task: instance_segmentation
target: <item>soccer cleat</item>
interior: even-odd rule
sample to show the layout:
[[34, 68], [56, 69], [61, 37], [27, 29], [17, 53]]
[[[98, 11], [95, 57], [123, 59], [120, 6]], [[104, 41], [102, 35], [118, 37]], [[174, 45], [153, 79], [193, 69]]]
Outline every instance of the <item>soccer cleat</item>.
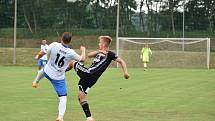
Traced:
[[32, 82], [32, 86], [33, 88], [37, 88], [38, 87], [38, 83], [34, 82]]
[[91, 117], [87, 117], [87, 120], [85, 121], [96, 121]]
[[59, 117], [55, 120], [58, 121], [63, 121], [63, 118]]

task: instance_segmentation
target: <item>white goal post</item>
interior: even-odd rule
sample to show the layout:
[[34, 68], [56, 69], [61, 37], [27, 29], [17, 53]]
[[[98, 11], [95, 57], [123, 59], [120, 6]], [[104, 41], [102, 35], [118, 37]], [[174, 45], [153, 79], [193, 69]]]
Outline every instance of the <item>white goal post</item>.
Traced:
[[139, 57], [142, 47], [147, 43], [152, 50], [153, 52], [149, 65], [150, 64], [151, 67], [161, 67], [192, 68], [202, 68], [206, 67], [208, 70], [210, 67], [210, 38], [150, 38], [124, 37], [118, 37], [116, 43], [116, 52], [120, 57], [125, 58], [126, 62], [128, 62], [128, 66], [133, 67], [142, 67], [142, 62], [140, 58]]

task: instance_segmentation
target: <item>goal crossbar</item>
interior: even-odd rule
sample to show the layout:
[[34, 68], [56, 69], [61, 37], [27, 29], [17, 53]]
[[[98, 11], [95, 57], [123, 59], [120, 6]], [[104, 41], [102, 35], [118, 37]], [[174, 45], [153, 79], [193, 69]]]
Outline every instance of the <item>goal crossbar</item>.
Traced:
[[[121, 40], [136, 44], [154, 44], [166, 42], [177, 44], [180, 44], [184, 46], [184, 45], [198, 43], [203, 41], [207, 41], [207, 50], [206, 48], [207, 54], [207, 67], [209, 70], [210, 66], [210, 38], [149, 38], [133, 37], [119, 37], [118, 36], [116, 44], [117, 42], [116, 49], [117, 55], [119, 55], [119, 40]], [[148, 42], [133, 41], [136, 40], [148, 40]], [[150, 42], [150, 40], [161, 40], [157, 42]]]

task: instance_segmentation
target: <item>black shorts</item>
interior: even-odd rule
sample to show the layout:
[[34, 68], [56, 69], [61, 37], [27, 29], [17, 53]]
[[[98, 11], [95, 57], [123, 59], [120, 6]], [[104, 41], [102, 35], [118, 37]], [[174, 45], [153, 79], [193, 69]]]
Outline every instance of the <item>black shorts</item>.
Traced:
[[74, 68], [77, 74], [80, 78], [78, 85], [79, 86], [79, 90], [85, 93], [86, 94], [88, 93], [90, 89], [97, 81], [99, 77], [98, 78], [95, 74], [89, 73], [91, 72], [87, 69], [89, 68], [83, 67], [85, 66], [81, 63], [77, 62], [74, 64]]

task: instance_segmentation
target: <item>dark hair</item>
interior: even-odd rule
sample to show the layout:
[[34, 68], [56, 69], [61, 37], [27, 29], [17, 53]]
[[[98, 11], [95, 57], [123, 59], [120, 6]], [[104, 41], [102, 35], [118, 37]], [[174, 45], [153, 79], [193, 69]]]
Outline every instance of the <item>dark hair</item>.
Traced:
[[69, 32], [64, 32], [62, 36], [62, 41], [66, 44], [70, 43], [72, 38], [72, 34]]

